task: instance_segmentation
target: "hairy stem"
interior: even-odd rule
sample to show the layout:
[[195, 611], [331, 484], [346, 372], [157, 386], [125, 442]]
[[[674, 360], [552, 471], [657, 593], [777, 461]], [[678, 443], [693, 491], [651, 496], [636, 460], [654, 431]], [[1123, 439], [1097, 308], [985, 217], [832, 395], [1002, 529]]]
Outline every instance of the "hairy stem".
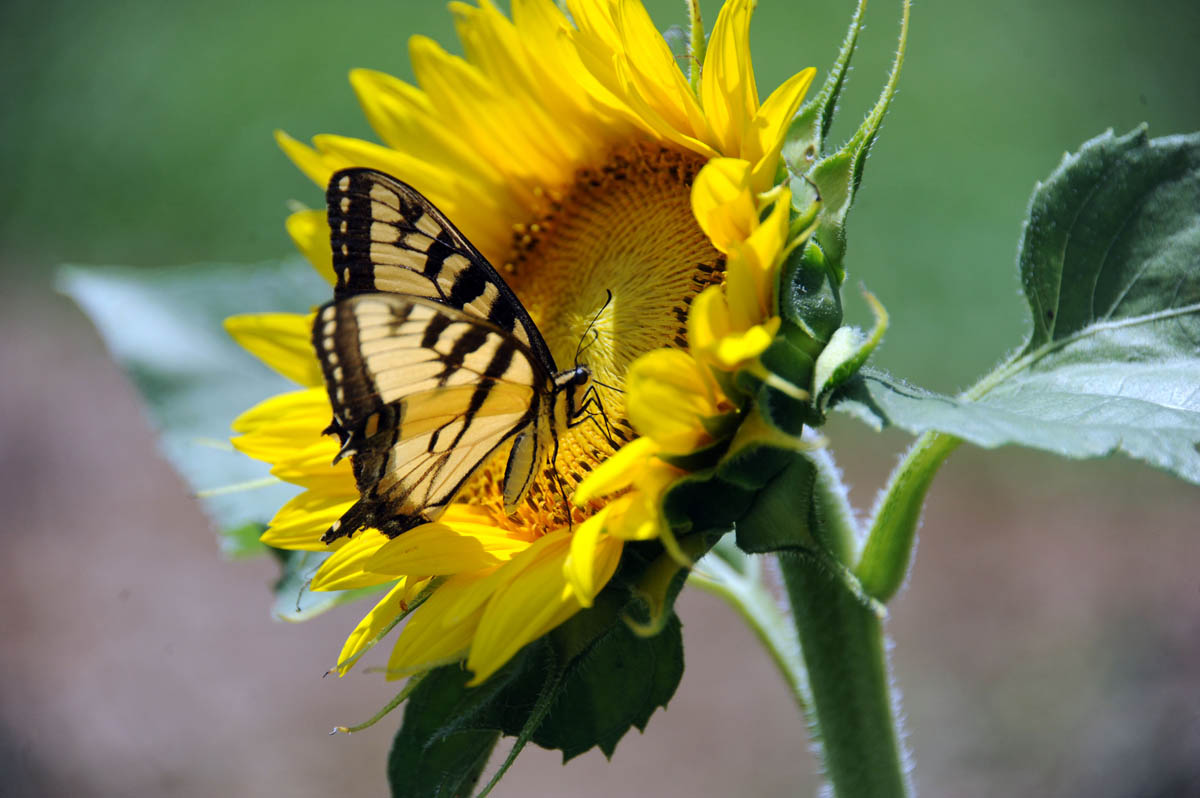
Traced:
[[926, 494], [940, 466], [962, 440], [944, 433], [928, 432], [918, 438], [893, 472], [875, 511], [866, 543], [854, 571], [865, 592], [880, 602], [887, 602], [901, 587], [911, 562], [916, 532]]
[[910, 794], [905, 771], [895, 702], [891, 691], [881, 617], [847, 588], [846, 583], [810, 557], [783, 553], [779, 558], [806, 667], [812, 699], [812, 725], [821, 749], [825, 771], [836, 798], [901, 798]]

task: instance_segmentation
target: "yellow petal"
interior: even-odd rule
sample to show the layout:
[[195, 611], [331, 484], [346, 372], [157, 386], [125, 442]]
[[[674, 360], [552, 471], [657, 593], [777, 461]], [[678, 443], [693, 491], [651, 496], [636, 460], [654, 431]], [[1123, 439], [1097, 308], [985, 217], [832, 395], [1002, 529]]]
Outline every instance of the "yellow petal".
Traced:
[[791, 200], [790, 189], [782, 188], [779, 192], [769, 213], [759, 226], [752, 232], [746, 243], [754, 252], [761, 268], [773, 271], [778, 264], [787, 248], [788, 240]]
[[523, 108], [527, 124], [539, 129], [543, 146], [561, 153], [565, 162], [580, 163], [590, 146], [587, 131], [576, 127], [577, 105], [556, 91], [556, 83], [541, 72], [541, 52], [531, 58], [513, 23], [486, 0], [477, 7], [460, 2], [453, 2], [449, 4], [468, 61], [475, 65], [492, 84], [501, 88], [507, 103], [516, 108]]
[[595, 498], [617, 492], [627, 487], [637, 478], [639, 467], [644, 461], [658, 450], [658, 444], [652, 439], [643, 437], [630, 442], [597, 466], [576, 488], [573, 498], [574, 503], [579, 506], [584, 506]]
[[[277, 419], [253, 431], [231, 439], [231, 443], [239, 451], [255, 459], [274, 464], [286, 463], [295, 464], [307, 462], [310, 448], [320, 440], [316, 428], [306, 419], [293, 420], [285, 417]], [[327, 443], [318, 453], [313, 452], [323, 468], [330, 468], [337, 451], [336, 446], [329, 449]]]
[[320, 429], [327, 425], [331, 414], [328, 397], [325, 389], [313, 387], [289, 392], [271, 397], [246, 410], [233, 421], [231, 427], [235, 432], [252, 433], [281, 423], [288, 427], [303, 423], [310, 430], [309, 439], [304, 443], [309, 444], [320, 437]]
[[623, 546], [622, 541], [604, 534], [604, 510], [589, 518], [575, 529], [571, 539], [570, 552], [563, 565], [563, 574], [575, 592], [576, 597], [584, 607], [590, 607], [599, 591], [607, 582], [615, 571]]
[[[331, 465], [340, 448], [333, 439], [323, 439], [309, 446], [294, 452], [279, 455], [270, 471], [274, 476], [302, 487], [345, 495], [357, 492], [349, 459], [340, 460], [336, 465]], [[241, 439], [233, 439], [233, 444], [240, 450], [246, 451]]]
[[296, 246], [310, 262], [321, 277], [332, 285], [337, 281], [332, 268], [332, 253], [330, 245], [330, 233], [325, 210], [303, 210], [291, 214], [286, 221], [286, 229]]
[[798, 73], [778, 87], [763, 104], [753, 121], [754, 135], [744, 145], [743, 157], [755, 164], [752, 183], [755, 191], [760, 193], [768, 190], [774, 182], [778, 161], [778, 157], [786, 137], [787, 130], [807, 91], [816, 73], [815, 69], [809, 68]]
[[224, 327], [236, 342], [283, 376], [302, 385], [311, 386], [323, 386], [324, 380], [312, 346], [313, 314], [266, 313], [232, 316], [225, 320]]
[[475, 67], [462, 59], [448, 54], [432, 40], [421, 36], [410, 38], [410, 57], [417, 80], [441, 115], [448, 119], [489, 161], [502, 168], [521, 185], [560, 186], [573, 174], [574, 165], [568, 155], [548, 141], [541, 127], [546, 121], [536, 119], [523, 104], [517, 103], [500, 87], [493, 84]]
[[[322, 431], [327, 424], [329, 409], [323, 389], [312, 388], [286, 393], [272, 397], [247, 410], [233, 422], [233, 429], [242, 434], [231, 441], [235, 448], [251, 457], [271, 463], [295, 460], [301, 453], [322, 442]], [[335, 445], [322, 451], [329, 455], [322, 465], [327, 469], [338, 449]]]
[[471, 616], [481, 612], [482, 608], [507, 577], [502, 571], [507, 564], [469, 574], [460, 574], [461, 577], [469, 577], [472, 581], [458, 592], [456, 600], [442, 610], [442, 623], [448, 627], [459, 623]]
[[636, 81], [635, 68], [628, 63], [627, 59], [619, 57], [614, 60], [616, 78], [623, 101], [634, 111], [638, 124], [650, 133], [708, 158], [716, 157], [720, 154], [718, 150], [697, 136], [684, 132], [672, 121], [663, 117], [659, 112], [643, 94]]
[[758, 225], [758, 212], [754, 195], [750, 189], [751, 163], [737, 158], [716, 158], [709, 161], [697, 175], [691, 193], [692, 212], [700, 226], [718, 250], [728, 255], [734, 245], [747, 239]]
[[307, 490], [290, 499], [275, 515], [267, 529], [260, 537], [260, 541], [267, 545], [284, 549], [312, 551], [325, 551], [342, 547], [346, 538], [340, 538], [332, 544], [322, 543], [321, 538], [331, 525], [346, 512], [356, 499], [355, 495], [333, 495]]
[[727, 369], [732, 369], [757, 357], [770, 346], [780, 326], [780, 317], [773, 317], [764, 324], [754, 326], [744, 332], [732, 334], [720, 340], [712, 353], [716, 361]]
[[552, 546], [569, 534], [569, 530], [559, 530], [540, 537], [527, 545], [507, 562], [499, 566], [477, 572], [472, 585], [463, 589], [457, 601], [445, 610], [446, 624], [456, 623], [491, 599], [494, 593], [507, 583], [519, 578], [523, 571], [540, 559], [547, 548]]
[[687, 319], [688, 345], [693, 352], [706, 353], [713, 351], [720, 340], [730, 333], [732, 329], [728, 305], [722, 287], [713, 285], [707, 288], [696, 297], [689, 311]]
[[378, 635], [398, 618], [406, 609], [405, 597], [407, 590], [406, 579], [401, 579], [372, 609], [360, 622], [347, 638], [339, 655], [335, 671], [339, 677], [348, 672], [360, 655], [372, 645]]
[[[468, 656], [467, 667], [474, 672], [474, 678], [467, 684], [478, 685], [496, 671], [524, 646], [559, 625], [583, 607], [563, 575], [563, 566], [570, 550], [570, 533], [565, 529], [543, 537], [544, 544], [522, 554], [527, 558], [518, 576], [513, 575], [495, 592], [486, 606]], [[515, 562], [501, 569], [507, 571]]]
[[468, 530], [442, 523], [428, 523], [410, 530], [385, 544], [366, 565], [367, 570], [378, 573], [416, 576], [446, 575], [479, 570], [497, 565], [528, 547], [527, 543], [513, 539], [502, 530], [495, 527]]
[[613, 140], [623, 136], [639, 125], [636, 115], [620, 97], [615, 88], [615, 75], [612, 67], [613, 51], [588, 25], [588, 18], [577, 8], [571, 12], [576, 24], [571, 24], [556, 5], [542, 0], [514, 0], [512, 7], [514, 21], [526, 40], [537, 43], [537, 48], [545, 53], [547, 62], [554, 64], [567, 91], [584, 95], [597, 112], [595, 122], [607, 129]]
[[280, 130], [275, 130], [275, 138], [278, 145], [289, 159], [307, 176], [323, 189], [327, 186], [332, 173], [351, 164], [337, 162], [297, 140]]
[[514, 0], [511, 5], [513, 23], [525, 50], [528, 69], [534, 70], [534, 84], [538, 89], [540, 100], [554, 118], [564, 120], [581, 135], [581, 144], [592, 147], [601, 142], [614, 140], [629, 127], [613, 111], [614, 99], [583, 67], [578, 53], [571, 44], [570, 37], [573, 28], [555, 5], [541, 0]]
[[757, 254], [749, 245], [744, 243], [736, 246], [726, 261], [725, 295], [728, 308], [731, 327], [732, 331], [745, 331], [766, 317], [768, 310], [762, 295], [765, 289], [766, 271], [760, 265]]
[[659, 497], [658, 492], [645, 490], [639, 481], [638, 489], [614, 501], [617, 506], [612, 514], [610, 523], [606, 525], [606, 531], [615, 538], [623, 540], [648, 540], [658, 538], [666, 526], [658, 506]]
[[374, 529], [365, 529], [351, 538], [349, 542], [333, 553], [320, 567], [312, 579], [310, 586], [313, 591], [329, 591], [368, 586], [390, 581], [395, 577], [367, 572], [364, 567], [370, 559], [388, 540], [386, 536]]
[[388, 679], [395, 679], [462, 659], [475, 634], [483, 611], [481, 607], [455, 624], [445, 624], [446, 610], [460, 599], [463, 592], [473, 587], [477, 580], [469, 576], [451, 578], [439, 586], [408, 620], [397, 640], [388, 663]]
[[668, 123], [671, 130], [711, 146], [718, 144], [711, 136], [708, 120], [669, 47], [640, 0], [618, 0], [614, 3], [621, 46], [621, 60], [628, 64], [627, 79], [634, 92], [653, 109], [655, 115]]
[[351, 70], [349, 77], [351, 85], [372, 128], [383, 142], [394, 149], [405, 149], [412, 141], [412, 136], [417, 135], [416, 149], [423, 151], [431, 142], [421, 134], [428, 134], [429, 127], [440, 126], [432, 105], [425, 93], [418, 88], [393, 76], [374, 70], [360, 68]]
[[750, 20], [755, 3], [751, 0], [727, 0], [722, 7], [709, 39], [703, 67], [700, 93], [704, 109], [725, 155], [740, 156], [749, 125], [759, 110], [758, 94], [750, 55], [749, 38]]
[[626, 374], [627, 413], [635, 428], [644, 436], [652, 438], [665, 450], [672, 452], [689, 452], [708, 442], [710, 438], [702, 423], [702, 419], [719, 414], [714, 388], [704, 370], [688, 352], [675, 349], [657, 349], [642, 355], [631, 366]]
[[726, 262], [726, 290], [732, 324], [735, 329], [744, 330], [774, 314], [775, 302], [774, 295], [778, 269], [788, 249], [790, 193], [786, 188], [780, 191], [766, 219], [754, 230], [746, 241], [732, 247]]

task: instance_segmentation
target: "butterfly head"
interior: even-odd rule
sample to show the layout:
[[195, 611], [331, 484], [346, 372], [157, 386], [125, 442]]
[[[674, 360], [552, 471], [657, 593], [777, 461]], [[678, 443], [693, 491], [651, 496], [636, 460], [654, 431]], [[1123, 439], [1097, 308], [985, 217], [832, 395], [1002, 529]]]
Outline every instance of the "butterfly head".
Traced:
[[561, 393], [565, 401], [566, 416], [568, 420], [574, 419], [584, 411], [587, 397], [590, 389], [591, 373], [587, 367], [577, 365], [573, 368], [560, 372], [555, 379], [555, 385], [556, 391]]

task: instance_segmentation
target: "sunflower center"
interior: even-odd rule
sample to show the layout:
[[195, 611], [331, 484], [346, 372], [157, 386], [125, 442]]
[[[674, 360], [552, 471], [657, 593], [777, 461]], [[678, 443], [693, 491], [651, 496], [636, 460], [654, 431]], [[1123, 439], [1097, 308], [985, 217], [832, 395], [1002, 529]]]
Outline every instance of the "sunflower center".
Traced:
[[[692, 180], [706, 161], [698, 155], [651, 144], [638, 144], [614, 150], [602, 166], [578, 170], [573, 183], [539, 220], [514, 227], [514, 256], [503, 266], [504, 276], [540, 329], [559, 369], [587, 366], [595, 382], [604, 411], [560, 436], [556, 475], [568, 495], [585, 474], [614, 451], [613, 445], [635, 437], [624, 412], [623, 390], [626, 370], [638, 356], [664, 346], [686, 347], [686, 317], [691, 300], [704, 288], [722, 278], [723, 260], [694, 220], [690, 200]], [[520, 514], [530, 511], [542, 517], [526, 519], [553, 528], [566, 522], [559, 486], [549, 462]], [[495, 482], [504, 467], [500, 461], [478, 482]], [[498, 494], [493, 490], [468, 491], [478, 503]]]

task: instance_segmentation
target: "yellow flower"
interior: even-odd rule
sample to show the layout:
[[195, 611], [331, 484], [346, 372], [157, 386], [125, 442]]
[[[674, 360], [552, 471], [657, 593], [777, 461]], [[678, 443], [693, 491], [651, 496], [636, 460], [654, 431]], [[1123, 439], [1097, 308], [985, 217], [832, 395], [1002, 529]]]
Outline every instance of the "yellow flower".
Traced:
[[[503, 454], [482, 469], [438, 520], [390, 539], [369, 529], [326, 546], [319, 538], [358, 496], [348, 461], [331, 466], [339, 444], [322, 433], [332, 415], [309, 341], [311, 317], [281, 314], [230, 318], [231, 335], [302, 389], [265, 401], [236, 420], [237, 448], [272, 465], [273, 474], [305, 489], [276, 513], [262, 539], [273, 547], [332, 552], [311, 579], [314, 590], [393, 585], [348, 638], [337, 668], [343, 674], [421, 594], [426, 597], [401, 630], [388, 663], [388, 676], [399, 677], [463, 659], [479, 684], [522, 648], [590, 604], [615, 573], [625, 541], [657, 539], [684, 560], [662, 516], [661, 496], [685, 470], [671, 458], [710, 444], [712, 420], [737, 413], [710, 369], [732, 371], [761, 353], [778, 327], [773, 298], [775, 273], [789, 245], [787, 192], [774, 186], [784, 134], [814, 74], [810, 68], [793, 76], [760, 103], [748, 50], [752, 0], [727, 0], [715, 22], [697, 88], [693, 88], [639, 0], [570, 0], [568, 18], [552, 0], [513, 0], [511, 20], [485, 0], [478, 6], [450, 3], [465, 56], [455, 57], [421, 35], [409, 40], [416, 86], [377, 72], [354, 70], [350, 80], [381, 144], [332, 135], [316, 136], [311, 147], [280, 133], [281, 148], [322, 188], [338, 168], [373, 166], [408, 182], [439, 206], [499, 270], [534, 319], [558, 363], [571, 363], [590, 324], [598, 335], [582, 358], [599, 384], [613, 435], [627, 444], [616, 453], [598, 424], [583, 424], [562, 435], [556, 469], [577, 507], [569, 518], [545, 474], [513, 515], [505, 515], [500, 487]], [[288, 219], [288, 231], [319, 272], [333, 281], [324, 211], [301, 211]]]

